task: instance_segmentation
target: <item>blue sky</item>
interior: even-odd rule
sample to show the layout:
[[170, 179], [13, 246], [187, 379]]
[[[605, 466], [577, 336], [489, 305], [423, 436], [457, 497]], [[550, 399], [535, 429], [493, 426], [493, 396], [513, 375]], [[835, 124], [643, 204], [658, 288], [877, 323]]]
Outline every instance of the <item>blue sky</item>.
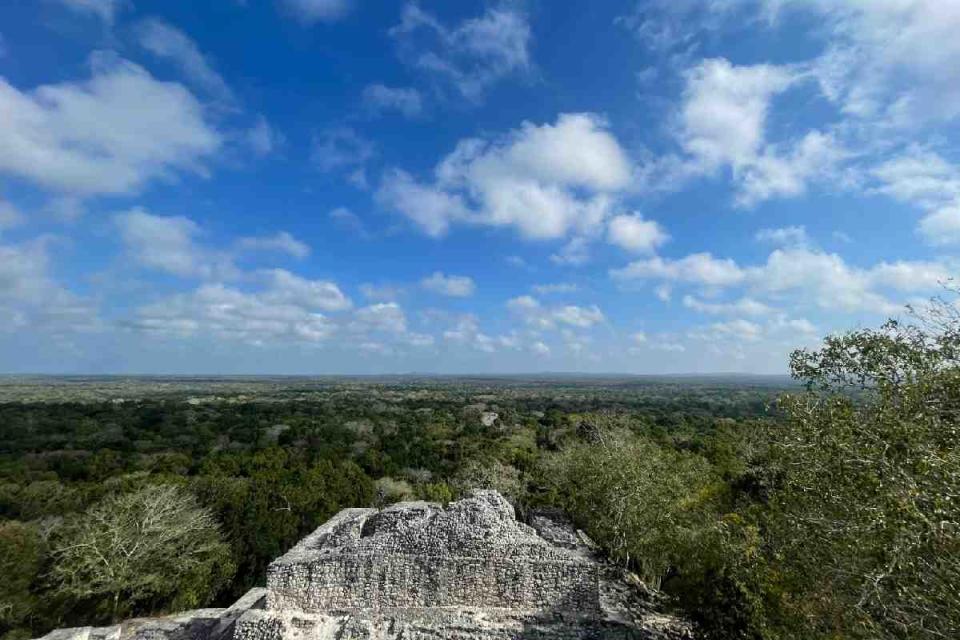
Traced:
[[0, 371], [65, 373], [706, 372], [785, 372], [790, 349], [813, 345], [827, 333], [875, 324], [935, 295], [956, 270], [960, 230], [960, 158], [956, 144], [960, 113], [960, 3], [941, 0], [650, 0], [643, 2], [261, 0], [179, 3], [139, 0], [27, 0], [0, 5]]

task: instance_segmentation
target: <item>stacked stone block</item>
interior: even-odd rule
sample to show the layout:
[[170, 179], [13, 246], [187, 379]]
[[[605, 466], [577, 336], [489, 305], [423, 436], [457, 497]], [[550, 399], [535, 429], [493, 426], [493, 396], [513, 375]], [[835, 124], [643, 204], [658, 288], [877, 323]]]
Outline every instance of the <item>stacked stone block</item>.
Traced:
[[511, 506], [496, 492], [479, 492], [444, 509], [428, 503], [400, 503], [382, 511], [354, 510], [344, 511], [270, 566], [267, 579], [267, 609], [312, 613], [350, 613], [396, 609], [469, 608], [502, 609], [534, 612], [560, 610], [594, 615], [599, 609], [597, 564], [566, 549], [555, 547], [517, 520]]

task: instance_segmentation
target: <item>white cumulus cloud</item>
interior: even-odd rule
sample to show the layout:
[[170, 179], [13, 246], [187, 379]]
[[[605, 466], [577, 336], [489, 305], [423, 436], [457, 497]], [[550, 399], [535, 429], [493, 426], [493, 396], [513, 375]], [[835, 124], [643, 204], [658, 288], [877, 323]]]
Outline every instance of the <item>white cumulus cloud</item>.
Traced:
[[561, 114], [555, 124], [537, 125], [525, 122], [518, 130], [495, 140], [463, 139], [453, 151], [436, 166], [434, 182], [422, 183], [399, 169], [387, 174], [379, 190], [380, 203], [402, 213], [431, 235], [440, 236], [455, 222], [516, 228], [525, 237], [537, 239], [562, 238], [572, 231], [594, 231], [609, 213], [614, 196], [629, 185], [632, 167], [629, 159], [602, 119], [592, 114]]
[[903, 299], [902, 294], [920, 295], [937, 293], [941, 283], [950, 277], [951, 266], [948, 262], [918, 261], [881, 262], [865, 268], [850, 265], [839, 255], [800, 245], [774, 249], [764, 263], [752, 266], [742, 266], [729, 259], [718, 259], [707, 253], [692, 254], [676, 260], [669, 260], [658, 257], [635, 261], [622, 268], [610, 270], [610, 276], [618, 282], [651, 281], [674, 285], [684, 284], [702, 287], [711, 290], [741, 288], [752, 294], [733, 302], [714, 302], [687, 295], [682, 301], [686, 307], [700, 312], [714, 314], [763, 315], [772, 312], [786, 301], [795, 306], [812, 306], [820, 309], [842, 312], [864, 311], [879, 314], [893, 314], [901, 311], [908, 299]]
[[640, 214], [617, 215], [608, 222], [608, 241], [626, 250], [637, 253], [652, 253], [670, 237], [658, 222], [644, 219]]
[[659, 256], [647, 259], [635, 261], [622, 268], [611, 270], [610, 274], [615, 280], [624, 281], [649, 279], [684, 282], [710, 286], [729, 286], [742, 282], [745, 278], [745, 273], [732, 259], [717, 259], [709, 253], [696, 253], [677, 260], [665, 259]]
[[443, 295], [453, 297], [468, 297], [474, 294], [475, 288], [475, 283], [471, 278], [466, 276], [446, 275], [438, 270], [428, 277], [421, 280], [421, 286], [426, 290]]
[[726, 165], [743, 166], [754, 161], [765, 144], [765, 131], [770, 102], [774, 96], [786, 90], [794, 80], [794, 75], [786, 69], [772, 65], [736, 66], [724, 58], [705, 60], [687, 72], [683, 105], [681, 111], [681, 143], [687, 151], [712, 169]]
[[182, 277], [212, 278], [226, 276], [234, 271], [232, 264], [227, 256], [221, 253], [209, 251], [197, 243], [197, 238], [201, 233], [201, 229], [194, 221], [182, 216], [161, 216], [152, 214], [142, 208], [138, 207], [115, 215], [114, 220], [129, 258], [142, 266]]
[[844, 112], [855, 117], [912, 129], [927, 124], [950, 120], [960, 115], [960, 69], [956, 64], [960, 51], [960, 41], [955, 37], [960, 28], [960, 6], [956, 2], [937, 0], [813, 1], [788, 0], [780, 4], [787, 8], [819, 14], [825, 21], [830, 38], [826, 51], [817, 60], [815, 68], [826, 95], [840, 105]]
[[129, 193], [142, 187], [148, 180], [159, 177], [170, 177], [178, 171], [202, 172], [204, 160], [216, 153], [221, 144], [221, 136], [206, 119], [203, 107], [191, 93], [179, 84], [157, 81], [142, 67], [107, 54], [97, 54], [92, 59], [92, 77], [85, 82], [44, 85], [23, 92], [0, 78], [0, 161], [0, 171], [61, 192], [80, 195]]
[[681, 145], [692, 160], [686, 171], [694, 173], [713, 173], [728, 167], [738, 188], [737, 203], [747, 207], [775, 197], [792, 197], [804, 193], [810, 180], [824, 176], [847, 155], [838, 141], [830, 134], [812, 130], [796, 140], [772, 145], [767, 139], [767, 121], [773, 99], [799, 81], [800, 74], [789, 67], [765, 64], [753, 65], [735, 65], [723, 58], [705, 59], [687, 71], [677, 134]]
[[605, 317], [601, 310], [595, 305], [585, 307], [574, 305], [566, 305], [551, 307], [545, 307], [536, 299], [531, 296], [520, 296], [509, 300], [506, 307], [527, 324], [538, 329], [556, 329], [559, 325], [584, 329], [592, 327], [605, 321]]
[[960, 244], [960, 168], [933, 151], [917, 147], [911, 147], [902, 153], [881, 163], [872, 169], [871, 173], [878, 183], [875, 189], [897, 200], [915, 206], [926, 213], [918, 224], [918, 231], [928, 244], [936, 246]]
[[324, 311], [342, 311], [352, 308], [352, 302], [341, 290], [336, 283], [328, 280], [311, 280], [297, 275], [283, 269], [274, 269], [260, 272], [270, 286], [263, 295], [264, 300], [280, 304], [297, 304]]

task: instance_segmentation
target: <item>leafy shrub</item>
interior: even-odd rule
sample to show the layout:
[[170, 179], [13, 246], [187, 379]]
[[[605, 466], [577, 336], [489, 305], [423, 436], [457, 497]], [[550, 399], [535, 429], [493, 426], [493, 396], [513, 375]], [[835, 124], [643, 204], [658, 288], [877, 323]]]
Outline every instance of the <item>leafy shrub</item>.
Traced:
[[382, 477], [375, 482], [376, 500], [377, 506], [382, 507], [396, 502], [412, 500], [416, 495], [414, 489], [407, 481], [388, 477]]
[[593, 438], [594, 442], [579, 442], [546, 459], [544, 475], [552, 485], [554, 499], [616, 560], [636, 568], [644, 581], [657, 586], [677, 562], [695, 543], [715, 517], [718, 492], [722, 489], [709, 464], [700, 456], [663, 447], [647, 439], [619, 431], [597, 433]]
[[788, 416], [786, 424], [771, 432], [771, 457], [768, 473], [776, 485], [766, 517], [771, 563], [779, 569], [792, 596], [791, 611], [803, 620], [809, 636], [925, 638], [951, 637], [960, 627], [960, 444], [960, 319], [954, 306], [936, 300], [932, 309], [934, 323], [925, 327], [891, 322], [876, 330], [863, 330], [828, 338], [820, 350], [794, 352], [791, 364], [795, 375], [807, 383], [807, 392], [783, 398], [782, 407]]
[[460, 469], [453, 480], [453, 484], [460, 495], [472, 489], [490, 489], [498, 491], [512, 503], [516, 504], [525, 495], [525, 486], [521, 478], [520, 472], [514, 467], [494, 459], [490, 460], [473, 459], [466, 462]]

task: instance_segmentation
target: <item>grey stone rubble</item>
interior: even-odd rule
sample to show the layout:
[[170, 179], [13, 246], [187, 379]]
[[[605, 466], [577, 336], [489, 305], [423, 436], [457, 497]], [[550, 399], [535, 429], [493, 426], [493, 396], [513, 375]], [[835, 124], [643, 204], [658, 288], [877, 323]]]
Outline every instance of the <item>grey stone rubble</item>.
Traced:
[[511, 505], [495, 491], [476, 491], [444, 508], [434, 503], [404, 502], [382, 509], [345, 509], [269, 566], [266, 589], [254, 589], [229, 609], [207, 609], [161, 618], [129, 621], [113, 627], [59, 630], [47, 635], [44, 640], [293, 640], [364, 639], [391, 640], [464, 639], [468, 640], [626, 638], [673, 640], [694, 637], [688, 624], [657, 611], [656, 598], [642, 590], [642, 585], [597, 560], [591, 541], [555, 514], [531, 514], [530, 525], [519, 522]]

